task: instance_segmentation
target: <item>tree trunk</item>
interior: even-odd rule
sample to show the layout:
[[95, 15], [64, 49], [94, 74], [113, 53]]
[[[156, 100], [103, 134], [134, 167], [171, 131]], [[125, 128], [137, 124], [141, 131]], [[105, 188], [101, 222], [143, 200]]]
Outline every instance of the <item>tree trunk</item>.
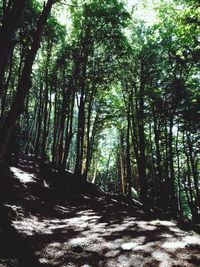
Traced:
[[168, 135], [167, 118], [167, 111], [165, 110], [164, 127], [164, 136], [165, 140], [164, 143], [165, 149], [164, 166], [164, 172], [163, 176], [165, 179], [163, 184], [161, 193], [166, 200], [163, 204], [164, 204], [165, 209], [168, 209], [170, 205], [170, 196], [169, 179], [170, 179], [169, 174], [169, 157], [168, 148], [169, 144], [168, 139]]
[[[47, 78], [46, 76], [45, 86], [44, 99], [43, 116], [44, 114], [43, 123], [43, 128], [42, 141], [41, 148], [42, 152], [41, 154], [42, 158], [41, 159], [43, 163], [46, 159], [46, 147], [48, 134], [47, 131], [47, 127], [48, 111], [48, 100], [49, 90]], [[46, 71], [47, 73], [47, 70]]]
[[124, 144], [124, 138], [123, 133], [121, 128], [120, 135], [120, 178], [121, 190], [123, 194], [126, 194], [126, 187], [125, 170], [125, 161]]
[[68, 116], [68, 120], [66, 130], [65, 142], [64, 153], [62, 163], [62, 169], [64, 169], [66, 168], [67, 158], [68, 160], [69, 150], [73, 134], [73, 117], [74, 105], [75, 97], [75, 93], [74, 91], [72, 97], [71, 101], [70, 114]]
[[174, 164], [174, 160], [173, 143], [173, 114], [172, 114], [170, 119], [169, 132], [169, 158], [170, 176], [169, 182], [170, 196], [170, 204], [172, 212], [173, 215], [176, 216], [178, 208], [177, 198], [176, 194], [175, 185], [175, 181]]
[[3, 125], [1, 129], [0, 140], [0, 164], [4, 164], [6, 161], [7, 149], [12, 129], [20, 115], [24, 110], [24, 102], [28, 92], [31, 87], [31, 79], [32, 67], [38, 50], [40, 45], [40, 41], [43, 30], [46, 23], [52, 7], [56, 0], [49, 0], [45, 6], [39, 19], [36, 31], [35, 31], [31, 48], [25, 60], [24, 66], [22, 72], [22, 74], [17, 87], [16, 94], [14, 99], [10, 110], [6, 119], [5, 120]]
[[75, 171], [76, 175], [80, 177], [82, 174], [83, 153], [84, 137], [85, 115], [85, 107], [84, 92], [82, 91], [80, 99], [79, 111], [78, 116], [78, 122], [77, 139], [77, 143], [76, 156], [76, 160]]
[[151, 196], [152, 200], [156, 200], [156, 203], [158, 203], [159, 189], [159, 177], [156, 176], [156, 167], [154, 161], [154, 149], [152, 133], [152, 128], [151, 121], [149, 121], [149, 137], [148, 135], [150, 149], [151, 161]]
[[[58, 109], [59, 111], [58, 106], [58, 92], [56, 89], [55, 95], [54, 112], [54, 117], [53, 121], [54, 119], [53, 126], [53, 136], [52, 153], [52, 161], [53, 165], [56, 165], [56, 152], [58, 131]], [[56, 84], [55, 85], [56, 87]]]
[[127, 174], [127, 180], [126, 178], [127, 184], [127, 193], [130, 198], [131, 196], [131, 170], [130, 153], [130, 122], [131, 124], [130, 117], [130, 101], [128, 102], [127, 113], [127, 128], [126, 141], [127, 145], [126, 152], [126, 158]]
[[[5, 72], [9, 62], [9, 58], [13, 50], [16, 43], [15, 37], [15, 33], [17, 29], [20, 22], [21, 17], [26, 4], [27, 0], [16, 0], [14, 1], [10, 1], [7, 6], [6, 8], [4, 5], [4, 12], [3, 17], [2, 26], [0, 30], [0, 83], [0, 102], [4, 92], [4, 78]], [[13, 2], [12, 4], [10, 3]]]
[[92, 158], [93, 142], [94, 144], [95, 132], [96, 120], [98, 116], [97, 114], [93, 125], [91, 137], [90, 138], [91, 124], [91, 117], [92, 111], [93, 101], [96, 91], [96, 83], [94, 83], [92, 87], [92, 91], [90, 96], [87, 111], [87, 123], [86, 140], [87, 144], [86, 149], [86, 162], [85, 166], [84, 175], [86, 178], [88, 175], [88, 170], [89, 172], [90, 163]]
[[140, 186], [140, 197], [142, 202], [147, 205], [147, 185], [146, 170], [146, 166], [145, 147], [145, 141], [144, 122], [144, 97], [145, 81], [144, 68], [144, 64], [145, 63], [141, 62], [141, 73], [140, 82], [139, 101], [139, 106], [138, 123], [139, 143], [139, 148], [140, 154], [139, 159], [139, 166]]
[[176, 145], [176, 149], [177, 163], [177, 172], [178, 188], [178, 198], [179, 210], [180, 220], [184, 219], [183, 218], [183, 210], [181, 198], [181, 193], [182, 189], [181, 185], [180, 170], [180, 162], [179, 147], [178, 148], [179, 140], [179, 126], [177, 129]]
[[193, 148], [191, 138], [191, 134], [188, 132], [186, 132], [187, 139], [187, 143], [189, 152], [189, 157], [191, 166], [192, 174], [194, 182], [194, 187], [196, 192], [197, 200], [197, 204], [200, 209], [200, 189], [198, 183], [199, 183], [198, 179], [198, 175], [195, 162], [195, 156], [193, 152]]
[[155, 144], [156, 152], [156, 159], [158, 175], [157, 176], [158, 190], [157, 194], [159, 201], [162, 207], [163, 198], [162, 189], [163, 178], [162, 161], [160, 147], [159, 141], [160, 139], [160, 135], [158, 123], [156, 113], [154, 105], [152, 109], [153, 113], [154, 129]]
[[40, 141], [41, 132], [42, 122], [42, 117], [43, 113], [42, 110], [44, 99], [42, 96], [43, 86], [42, 82], [40, 85], [39, 100], [39, 105], [37, 117], [36, 127], [35, 134], [34, 149], [34, 153], [36, 157], [38, 157], [40, 153], [39, 149]]
[[88, 56], [87, 51], [86, 51], [84, 56], [82, 60], [83, 60], [82, 67], [80, 73], [80, 78], [79, 85], [81, 89], [80, 101], [79, 106], [78, 120], [77, 139], [76, 159], [75, 172], [78, 177], [82, 177], [83, 157], [84, 142], [85, 132], [85, 128], [84, 130], [85, 124], [85, 105], [86, 81], [86, 72], [87, 68]]

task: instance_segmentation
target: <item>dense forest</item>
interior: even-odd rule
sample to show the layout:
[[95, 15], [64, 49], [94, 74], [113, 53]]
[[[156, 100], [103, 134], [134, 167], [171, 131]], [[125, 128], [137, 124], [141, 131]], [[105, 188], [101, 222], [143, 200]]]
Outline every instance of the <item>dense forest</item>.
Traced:
[[113, 191], [138, 199], [146, 206], [155, 206], [181, 219], [188, 218], [194, 223], [200, 223], [200, 65], [200, 5], [198, 0], [131, 1], [114, 0], [1, 0], [0, 5], [0, 159], [1, 169], [23, 157], [30, 156], [41, 163], [50, 162], [54, 168], [71, 172], [81, 179], [90, 181], [108, 192]]

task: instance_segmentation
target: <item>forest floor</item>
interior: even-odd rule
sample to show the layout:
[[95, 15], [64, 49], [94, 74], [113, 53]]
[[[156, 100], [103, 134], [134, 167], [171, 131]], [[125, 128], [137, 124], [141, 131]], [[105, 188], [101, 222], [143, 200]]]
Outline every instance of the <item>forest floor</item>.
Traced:
[[[97, 196], [86, 194], [56, 195], [41, 183], [39, 175], [35, 171], [32, 162], [21, 162], [19, 166], [11, 168], [5, 172], [0, 173], [0, 194], [2, 203], [0, 209], [1, 214], [0, 221], [0, 267], [9, 267], [66, 266], [70, 267], [75, 266], [89, 267], [98, 266], [128, 267], [153, 266], [167, 267], [176, 266], [200, 266], [200, 236], [191, 231], [187, 231], [180, 229], [175, 221], [168, 220], [157, 215], [148, 213], [138, 205], [129, 206], [111, 195], [104, 194]], [[8, 214], [12, 225], [8, 224]]]

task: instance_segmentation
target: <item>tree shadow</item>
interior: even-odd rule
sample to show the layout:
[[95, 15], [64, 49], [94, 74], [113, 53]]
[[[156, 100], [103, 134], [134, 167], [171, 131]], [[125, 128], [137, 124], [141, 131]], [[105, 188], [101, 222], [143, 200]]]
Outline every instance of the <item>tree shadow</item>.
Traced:
[[[19, 266], [34, 267], [41, 265], [46, 266], [113, 266], [119, 267], [124, 266], [159, 266], [161, 263], [167, 266], [197, 266], [200, 262], [198, 244], [193, 241], [187, 246], [190, 233], [185, 232], [178, 228], [174, 222], [166, 220], [160, 219], [158, 214], [153, 214], [139, 206], [133, 204], [130, 206], [124, 201], [117, 200], [111, 195], [96, 195], [91, 192], [71, 192], [63, 190], [51, 190], [38, 181], [26, 183], [25, 185], [14, 179], [9, 178], [12, 182], [12, 186], [7, 186], [8, 192], [12, 192], [12, 197], [8, 197], [4, 191], [4, 200], [10, 208], [8, 208], [16, 214], [11, 215], [13, 225], [12, 230], [6, 230], [6, 226], [0, 234], [1, 241], [0, 254], [1, 258], [17, 258]], [[20, 216], [18, 209], [22, 210]], [[4, 222], [4, 226], [8, 223]]]

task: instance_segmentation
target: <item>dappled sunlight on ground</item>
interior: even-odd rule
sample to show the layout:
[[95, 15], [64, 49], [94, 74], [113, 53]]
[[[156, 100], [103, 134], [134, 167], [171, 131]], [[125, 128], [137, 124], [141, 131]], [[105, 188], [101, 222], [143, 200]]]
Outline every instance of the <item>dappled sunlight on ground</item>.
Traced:
[[13, 173], [16, 178], [20, 180], [20, 182], [24, 183], [35, 182], [35, 178], [36, 178], [34, 174], [29, 173], [25, 172], [18, 168], [14, 167], [10, 167], [10, 169]]
[[[22, 216], [16, 217], [12, 222], [15, 228], [29, 241], [38, 260], [45, 266], [77, 266], [128, 267], [134, 266], [137, 267], [144, 266], [161, 267], [180, 266], [187, 267], [200, 265], [200, 237], [189, 232], [186, 232], [177, 227], [176, 222], [152, 218], [147, 220], [145, 212], [139, 208], [126, 208], [126, 206], [115, 202], [110, 198], [101, 196], [89, 199], [84, 203], [72, 203], [63, 199], [57, 200], [53, 198], [41, 199], [37, 202], [30, 198], [25, 208], [30, 208], [29, 212], [24, 212], [23, 201], [20, 209], [20, 205], [10, 205], [13, 209], [22, 210]], [[23, 183], [33, 182], [37, 177], [31, 174], [12, 168], [15, 175]], [[26, 190], [31, 190], [32, 183]], [[34, 191], [28, 192], [34, 196]]]
[[[14, 221], [13, 223], [17, 229], [27, 235], [31, 236], [30, 239], [33, 243], [41, 263], [47, 263], [53, 266], [83, 266], [83, 264], [90, 264], [89, 266], [165, 266], [197, 266], [190, 263], [191, 257], [188, 251], [196, 252], [193, 248], [186, 247], [192, 244], [200, 248], [200, 238], [197, 236], [190, 236], [190, 234], [177, 228], [175, 223], [168, 221], [162, 221], [158, 220], [146, 221], [138, 220], [134, 217], [120, 217], [120, 213], [116, 214], [116, 218], [120, 220], [120, 223], [115, 223], [101, 222], [102, 218], [99, 212], [89, 209], [73, 212], [69, 208], [68, 212], [74, 217], [68, 218], [54, 218], [56, 219], [46, 218], [41, 219], [34, 216], [18, 221]], [[59, 206], [60, 217], [67, 213], [67, 207]], [[200, 263], [200, 256], [196, 253], [195, 258], [198, 263]], [[55, 210], [59, 207], [55, 205]]]

